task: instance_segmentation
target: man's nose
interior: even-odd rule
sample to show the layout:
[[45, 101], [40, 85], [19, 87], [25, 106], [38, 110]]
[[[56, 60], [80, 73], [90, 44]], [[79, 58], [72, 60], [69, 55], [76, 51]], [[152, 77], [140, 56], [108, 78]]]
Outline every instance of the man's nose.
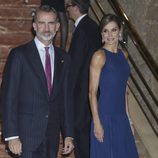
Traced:
[[49, 24], [46, 23], [45, 26], [45, 30], [49, 30]]

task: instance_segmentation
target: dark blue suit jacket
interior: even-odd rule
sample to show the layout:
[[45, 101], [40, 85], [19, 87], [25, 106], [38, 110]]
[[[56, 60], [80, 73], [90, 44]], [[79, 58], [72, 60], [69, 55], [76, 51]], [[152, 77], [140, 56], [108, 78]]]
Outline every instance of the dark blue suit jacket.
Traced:
[[55, 62], [54, 75], [53, 86], [51, 96], [48, 95], [48, 92], [44, 70], [42, 65], [38, 51], [35, 44], [34, 40], [26, 44], [13, 49], [10, 53], [5, 67], [4, 72], [1, 88], [1, 98], [3, 110], [3, 132], [5, 138], [15, 136], [19, 136], [22, 142], [24, 150], [30, 150], [32, 151], [36, 149], [47, 136], [49, 142], [50, 148], [56, 152], [58, 147], [60, 129], [62, 129], [65, 136], [72, 136], [71, 120], [69, 112], [68, 113], [69, 108], [67, 105], [67, 76], [69, 68], [69, 56], [59, 48], [55, 47]]
[[73, 115], [74, 133], [75, 155], [76, 157], [80, 157], [85, 158], [89, 157], [89, 143], [90, 121], [91, 117], [90, 113], [89, 100], [88, 94], [89, 90], [89, 67], [91, 59], [92, 56], [95, 51], [101, 47], [101, 35], [97, 24], [92, 19], [87, 16], [85, 16], [79, 23], [75, 30], [73, 34], [72, 41], [70, 47], [69, 52], [71, 59], [69, 86], [69, 91], [70, 97], [68, 98], [71, 98], [70, 103]]
[[73, 95], [69, 98], [71, 98], [71, 104], [73, 108], [74, 118], [74, 125], [75, 127], [84, 128], [88, 128], [87, 123], [91, 122], [90, 121], [89, 98], [88, 99], [89, 83], [89, 67], [91, 58], [94, 52], [101, 47], [101, 36], [98, 25], [92, 19], [87, 16], [85, 16], [79, 23], [75, 30], [74, 35], [73, 33], [72, 41], [70, 46], [69, 53], [71, 58], [70, 77], [70, 82], [69, 86], [71, 91], [70, 94]]

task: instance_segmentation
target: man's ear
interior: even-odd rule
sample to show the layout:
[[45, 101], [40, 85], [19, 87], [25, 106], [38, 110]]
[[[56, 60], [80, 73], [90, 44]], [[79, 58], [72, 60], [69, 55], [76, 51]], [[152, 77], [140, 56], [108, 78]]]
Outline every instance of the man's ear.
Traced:
[[32, 25], [34, 30], [36, 31], [36, 23], [34, 21]]
[[60, 26], [60, 23], [58, 21], [56, 24], [56, 31], [58, 31]]

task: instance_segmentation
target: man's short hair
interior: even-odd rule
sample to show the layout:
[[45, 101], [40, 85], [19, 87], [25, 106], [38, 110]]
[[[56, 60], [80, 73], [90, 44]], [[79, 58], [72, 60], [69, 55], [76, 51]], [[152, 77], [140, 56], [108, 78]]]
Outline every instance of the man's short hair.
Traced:
[[59, 20], [57, 12], [54, 8], [48, 5], [41, 5], [34, 13], [33, 17], [33, 21], [34, 23], [37, 19], [37, 16], [39, 12], [51, 12], [56, 15], [56, 20], [54, 20], [58, 22]]
[[72, 0], [72, 4], [73, 3], [78, 6], [81, 13], [82, 14], [88, 13], [88, 12], [90, 5], [90, 0]]

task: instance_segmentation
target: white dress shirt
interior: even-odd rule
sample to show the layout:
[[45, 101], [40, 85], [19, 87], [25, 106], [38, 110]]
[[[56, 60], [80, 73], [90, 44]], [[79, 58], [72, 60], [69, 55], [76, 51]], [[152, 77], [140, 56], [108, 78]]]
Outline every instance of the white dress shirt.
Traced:
[[51, 75], [52, 81], [51, 81], [53, 84], [54, 70], [54, 45], [53, 47], [52, 42], [50, 45], [46, 46], [44, 44], [39, 41], [37, 37], [35, 37], [35, 40], [34, 38], [36, 46], [38, 50], [40, 57], [44, 70], [45, 70], [45, 47], [49, 47], [49, 51], [51, 62], [51, 71], [52, 77]]

